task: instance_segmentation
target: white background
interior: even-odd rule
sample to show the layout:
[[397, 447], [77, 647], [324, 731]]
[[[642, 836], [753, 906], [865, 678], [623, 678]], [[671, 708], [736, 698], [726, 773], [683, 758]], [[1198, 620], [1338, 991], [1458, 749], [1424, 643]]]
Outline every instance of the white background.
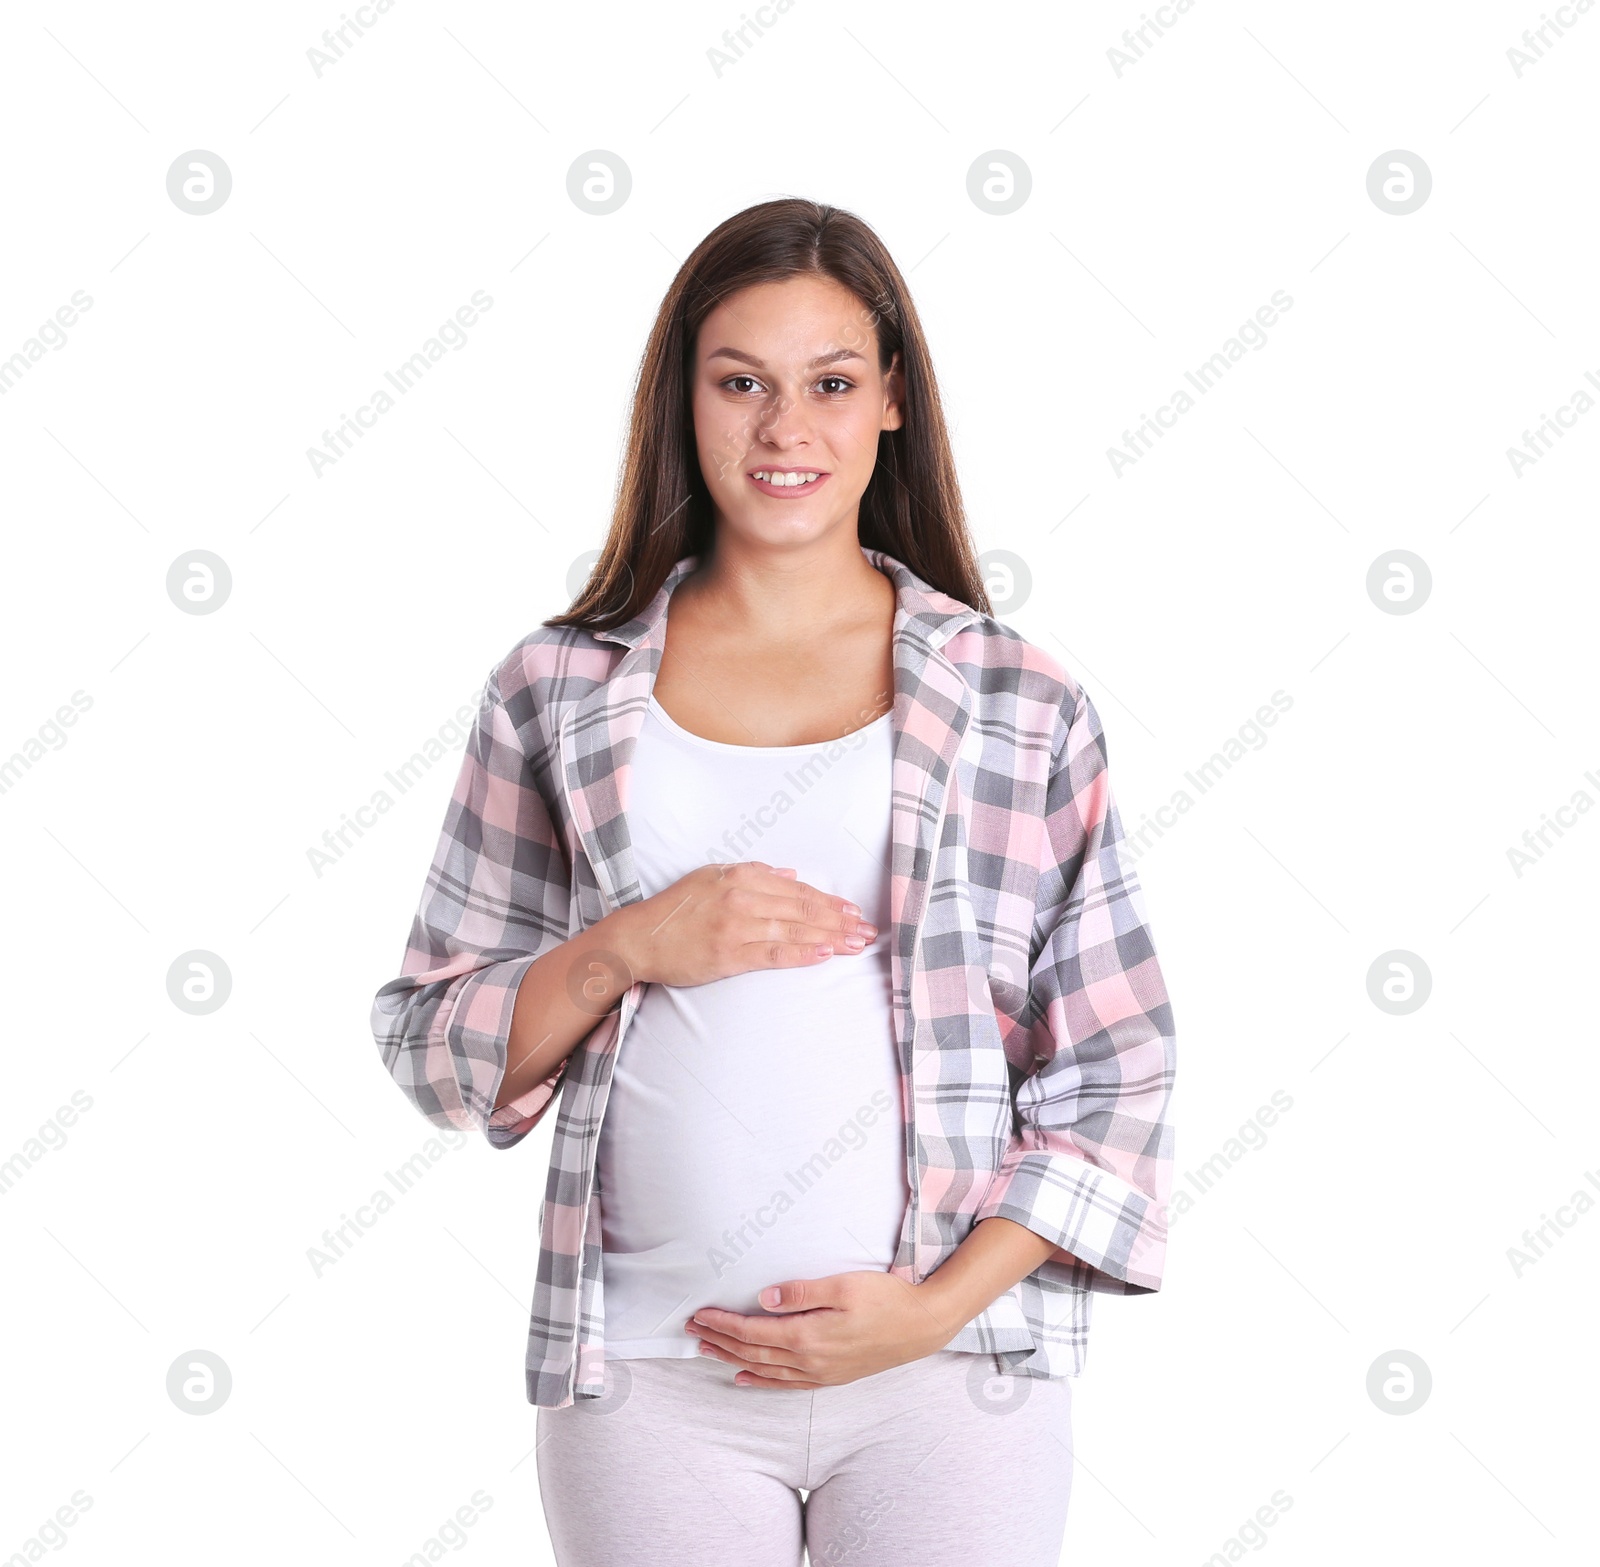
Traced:
[[[1025, 560], [1033, 589], [1003, 616], [1079, 676], [1105, 718], [1116, 797], [1130, 836], [1280, 690], [1289, 711], [1137, 859], [1178, 1024], [1177, 1190], [1280, 1090], [1293, 1107], [1181, 1217], [1159, 1295], [1100, 1299], [1074, 1412], [1078, 1470], [1064, 1561], [1205, 1562], [1279, 1489], [1293, 1503], [1245, 1554], [1282, 1562], [1592, 1560], [1593, 1291], [1600, 1211], [1577, 1212], [1520, 1276], [1507, 1251], [1599, 1174], [1591, 965], [1600, 820], [1582, 813], [1519, 876], [1506, 852], [1578, 793], [1600, 800], [1592, 615], [1598, 410], [1518, 475], [1506, 452], [1596, 375], [1594, 119], [1600, 11], [1578, 12], [1519, 78], [1508, 57], [1538, 5], [1297, 8], [1200, 0], [1119, 75], [1107, 57], [1139, 5], [931, 7], [797, 1], [720, 76], [708, 58], [740, 4], [537, 8], [400, 0], [319, 77], [306, 56], [341, 14], [330, 4], [7, 7], [1, 359], [82, 289], [94, 304], [0, 399], [7, 594], [0, 757], [22, 750], [80, 690], [92, 704], [0, 793], [10, 986], [0, 1137], [6, 1345], [0, 1555], [20, 1550], [77, 1490], [93, 1500], [52, 1551], [76, 1562], [403, 1562], [479, 1489], [494, 1499], [458, 1552], [473, 1562], [548, 1562], [521, 1366], [552, 1117], [508, 1155], [477, 1140], [450, 1154], [320, 1278], [307, 1253], [431, 1135], [383, 1071], [366, 1019], [398, 963], [465, 738], [445, 727], [508, 648], [568, 600], [568, 572], [603, 537], [637, 357], [674, 268], [711, 226], [749, 203], [791, 193], [846, 206], [875, 225], [907, 274], [935, 354], [977, 545]], [[466, 341], [320, 478], [305, 453], [480, 288], [494, 300]], [[1279, 289], [1293, 308], [1140, 462], [1117, 474], [1106, 454]], [[320, 876], [307, 853], [438, 731], [450, 754]], [[193, 1017], [168, 1000], [168, 967], [192, 948], [220, 954], [233, 977], [227, 1005]], [[603, 218], [568, 199], [567, 169], [593, 148], [627, 163], [633, 194]], [[202, 1418], [167, 1397], [168, 1366], [198, 1348], [228, 1364], [232, 1395]], [[194, 148], [229, 165], [232, 195], [207, 217], [168, 199], [167, 169]], [[226, 561], [233, 591], [216, 614], [180, 613], [166, 573], [195, 549]], [[1368, 167], [1396, 148], [1432, 170], [1430, 199], [1399, 217], [1368, 197]], [[1028, 202], [1000, 217], [968, 198], [968, 167], [998, 149], [1032, 171]], [[1385, 613], [1367, 592], [1368, 570], [1401, 549], [1427, 563], [1432, 593], [1410, 614]], [[1428, 1002], [1392, 1016], [1368, 997], [1373, 961], [1398, 948], [1427, 965]], [[1398, 1416], [1368, 1396], [1368, 1367], [1398, 1349], [1427, 1364], [1428, 1401]], [[29, 1142], [76, 1091], [93, 1101], [55, 1148]]]

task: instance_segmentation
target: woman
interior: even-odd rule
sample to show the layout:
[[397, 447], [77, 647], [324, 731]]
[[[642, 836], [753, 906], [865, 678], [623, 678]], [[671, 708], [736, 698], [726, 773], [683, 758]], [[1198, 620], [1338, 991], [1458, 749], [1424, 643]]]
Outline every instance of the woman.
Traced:
[[1054, 658], [992, 618], [966, 529], [928, 350], [902, 276], [874, 233], [848, 212], [784, 199], [736, 214], [695, 249], [664, 299], [642, 365], [617, 507], [605, 547], [578, 601], [519, 642], [491, 672], [399, 976], [379, 990], [371, 1019], [387, 1068], [428, 1119], [514, 1146], [563, 1098], [552, 1143], [527, 1362], [544, 1510], [562, 1567], [633, 1563], [875, 1563], [1056, 1563], [1071, 1479], [1070, 1380], [1082, 1367], [1092, 1292], [1143, 1294], [1161, 1287], [1173, 1139], [1166, 1115], [1175, 1064], [1170, 1005], [1108, 784], [1101, 722], [1086, 693]]

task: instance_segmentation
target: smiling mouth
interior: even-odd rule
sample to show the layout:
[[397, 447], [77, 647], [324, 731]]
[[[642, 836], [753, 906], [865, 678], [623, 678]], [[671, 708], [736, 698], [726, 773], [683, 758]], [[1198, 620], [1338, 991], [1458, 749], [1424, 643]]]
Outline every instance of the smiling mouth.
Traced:
[[748, 475], [755, 484], [766, 493], [778, 496], [799, 495], [814, 491], [830, 476], [824, 470], [763, 468], [751, 471]]

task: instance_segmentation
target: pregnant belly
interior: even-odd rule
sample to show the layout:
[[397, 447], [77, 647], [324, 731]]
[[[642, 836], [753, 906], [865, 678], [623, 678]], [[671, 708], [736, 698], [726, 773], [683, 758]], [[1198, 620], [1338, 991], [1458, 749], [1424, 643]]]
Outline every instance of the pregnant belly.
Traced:
[[682, 1331], [682, 1319], [703, 1304], [759, 1314], [758, 1292], [771, 1283], [865, 1269], [885, 1272], [895, 1257], [908, 1198], [900, 1073], [891, 1020], [888, 954], [835, 957], [819, 967], [800, 970], [761, 970], [694, 987], [649, 986], [620, 1046], [601, 1131], [598, 1170], [604, 1258], [604, 1304], [607, 1353], [693, 1354], [695, 1339]]

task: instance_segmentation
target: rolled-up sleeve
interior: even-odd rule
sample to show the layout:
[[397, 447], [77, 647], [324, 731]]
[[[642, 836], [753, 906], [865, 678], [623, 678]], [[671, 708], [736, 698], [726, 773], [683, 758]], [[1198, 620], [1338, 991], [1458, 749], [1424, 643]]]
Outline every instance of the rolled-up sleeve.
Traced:
[[1035, 1068], [1015, 1086], [1017, 1130], [975, 1221], [994, 1216], [1009, 1218], [1057, 1244], [1050, 1263], [1076, 1263], [1084, 1286], [1107, 1293], [1144, 1293], [1160, 1289], [1165, 1262], [1166, 1212], [1173, 1166], [1173, 1132], [1167, 1118], [1176, 1065], [1172, 1013], [1136, 873], [1122, 846], [1122, 826], [1111, 795], [1101, 721], [1087, 694], [1079, 687], [1065, 736], [1052, 761], [1046, 801], [1045, 863], [1041, 866], [1027, 1014]]
[[570, 884], [567, 863], [529, 757], [505, 708], [498, 665], [488, 677], [397, 977], [381, 985], [371, 1008], [371, 1027], [385, 1066], [409, 1099], [435, 1125], [482, 1132], [493, 1147], [509, 1148], [532, 1130], [550, 1107], [570, 1057], [515, 1100], [494, 1109], [507, 1066], [508, 1042], [519, 984], [536, 957], [568, 938]]

